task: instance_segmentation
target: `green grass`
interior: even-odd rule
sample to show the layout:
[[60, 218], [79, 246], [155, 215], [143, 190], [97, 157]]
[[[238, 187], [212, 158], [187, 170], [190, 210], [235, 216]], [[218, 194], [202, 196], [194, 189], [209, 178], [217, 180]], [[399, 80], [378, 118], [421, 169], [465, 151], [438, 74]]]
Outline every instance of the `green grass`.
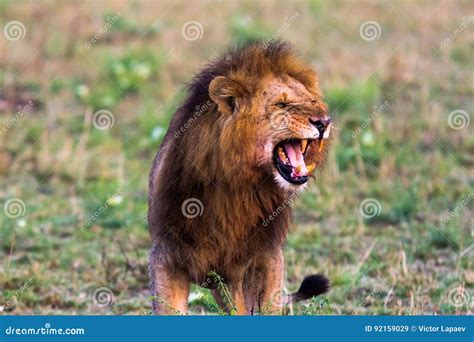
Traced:
[[[467, 314], [474, 287], [472, 254], [473, 234], [472, 125], [458, 131], [449, 127], [448, 114], [460, 108], [472, 115], [473, 91], [468, 82], [472, 51], [464, 31], [444, 50], [438, 46], [459, 24], [459, 19], [467, 10], [467, 4], [456, 3], [443, 9], [445, 16], [420, 33], [418, 29], [433, 5], [413, 2], [396, 5], [401, 12], [395, 21], [387, 4], [351, 6], [351, 2], [269, 3], [259, 9], [253, 3], [239, 2], [239, 12], [218, 2], [200, 3], [189, 18], [184, 1], [169, 10], [164, 4], [136, 3], [122, 7], [101, 4], [79, 11], [73, 3], [54, 6], [54, 18], [38, 17], [34, 26], [29, 25], [34, 6], [0, 1], [0, 23], [18, 19], [27, 25], [26, 37], [16, 42], [6, 42], [5, 59], [0, 58], [0, 101], [9, 105], [0, 111], [0, 129], [14, 119], [14, 123], [0, 139], [0, 208], [14, 197], [24, 202], [24, 214], [12, 219], [0, 211], [0, 308], [7, 314], [150, 314], [147, 261], [150, 244], [146, 222], [148, 173], [171, 116], [184, 96], [183, 87], [196, 70], [231, 43], [273, 36], [280, 28], [281, 37], [290, 40], [319, 71], [322, 87], [336, 126], [327, 165], [295, 204], [294, 218], [285, 251], [287, 291], [295, 291], [306, 274], [324, 272], [333, 284], [329, 294], [285, 309], [287, 314]], [[222, 314], [208, 290], [193, 285], [190, 306], [192, 313]], [[363, 17], [376, 19], [383, 28], [381, 38], [372, 42], [363, 41], [357, 33]], [[181, 37], [181, 26], [188, 20], [198, 20], [205, 28], [201, 40], [187, 41]], [[90, 123], [97, 110], [109, 110], [115, 119], [112, 128], [100, 130]], [[120, 19], [88, 50], [83, 46], [120, 10]], [[109, 288], [115, 300], [107, 306], [94, 301], [94, 292], [100, 287]], [[375, 215], [361, 215], [361, 202], [373, 198], [380, 206]], [[17, 106], [34, 99], [34, 108], [19, 116]], [[463, 305], [453, 306], [452, 294], [465, 295]], [[69, 29], [64, 29], [71, 13], [81, 13]], [[298, 17], [282, 30], [284, 21], [297, 12]], [[37, 5], [52, 14], [52, 5]], [[424, 46], [415, 44], [423, 33]], [[404, 40], [406, 45], [395, 51], [395, 47]], [[208, 18], [220, 17], [219, 24]], [[164, 13], [158, 21], [154, 13]]]

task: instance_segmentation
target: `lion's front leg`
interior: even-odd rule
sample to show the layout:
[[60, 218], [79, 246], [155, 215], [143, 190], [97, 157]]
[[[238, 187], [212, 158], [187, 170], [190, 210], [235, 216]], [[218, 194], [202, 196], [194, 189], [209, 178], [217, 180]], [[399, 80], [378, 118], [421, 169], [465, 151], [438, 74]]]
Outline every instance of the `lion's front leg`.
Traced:
[[282, 299], [284, 284], [284, 260], [282, 251], [280, 251], [272, 256], [266, 266], [263, 281], [263, 287], [260, 299], [260, 312], [264, 315], [282, 315]]
[[163, 315], [175, 315], [186, 314], [188, 310], [188, 300], [190, 284], [188, 274], [180, 270], [172, 270], [164, 263], [162, 258], [159, 253], [158, 248], [155, 243], [150, 254], [149, 265], [149, 272], [151, 289], [153, 298], [152, 303], [153, 310], [156, 314]]
[[284, 261], [282, 251], [278, 251], [273, 254], [268, 255], [250, 270], [244, 285], [245, 299], [247, 306], [252, 314], [273, 315], [278, 315], [282, 314], [282, 294], [284, 283]]

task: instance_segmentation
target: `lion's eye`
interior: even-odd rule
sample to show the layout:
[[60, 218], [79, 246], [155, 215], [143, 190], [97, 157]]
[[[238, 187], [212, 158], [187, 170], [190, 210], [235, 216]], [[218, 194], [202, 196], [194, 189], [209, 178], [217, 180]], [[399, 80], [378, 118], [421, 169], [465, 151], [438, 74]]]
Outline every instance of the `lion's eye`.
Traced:
[[287, 104], [284, 102], [279, 102], [274, 105], [279, 108], [283, 108], [286, 107]]

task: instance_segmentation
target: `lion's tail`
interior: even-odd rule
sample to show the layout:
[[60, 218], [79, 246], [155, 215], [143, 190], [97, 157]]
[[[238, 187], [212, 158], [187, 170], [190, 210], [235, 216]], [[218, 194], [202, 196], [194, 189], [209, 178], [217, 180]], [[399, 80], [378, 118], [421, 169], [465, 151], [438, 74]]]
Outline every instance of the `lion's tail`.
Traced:
[[328, 279], [324, 275], [318, 274], [306, 276], [300, 286], [299, 290], [296, 292], [288, 295], [283, 298], [284, 304], [288, 304], [300, 301], [309, 299], [327, 292], [330, 287], [330, 283]]

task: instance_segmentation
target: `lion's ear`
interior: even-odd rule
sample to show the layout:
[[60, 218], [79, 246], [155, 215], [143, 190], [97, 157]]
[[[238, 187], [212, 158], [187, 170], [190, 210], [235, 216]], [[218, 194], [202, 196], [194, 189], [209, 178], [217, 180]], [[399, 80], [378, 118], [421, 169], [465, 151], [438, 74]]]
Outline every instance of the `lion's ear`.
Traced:
[[219, 111], [230, 115], [234, 112], [236, 105], [236, 100], [243, 96], [244, 91], [241, 85], [235, 81], [223, 76], [218, 76], [212, 80], [209, 86], [209, 95], [212, 101], [218, 105]]

